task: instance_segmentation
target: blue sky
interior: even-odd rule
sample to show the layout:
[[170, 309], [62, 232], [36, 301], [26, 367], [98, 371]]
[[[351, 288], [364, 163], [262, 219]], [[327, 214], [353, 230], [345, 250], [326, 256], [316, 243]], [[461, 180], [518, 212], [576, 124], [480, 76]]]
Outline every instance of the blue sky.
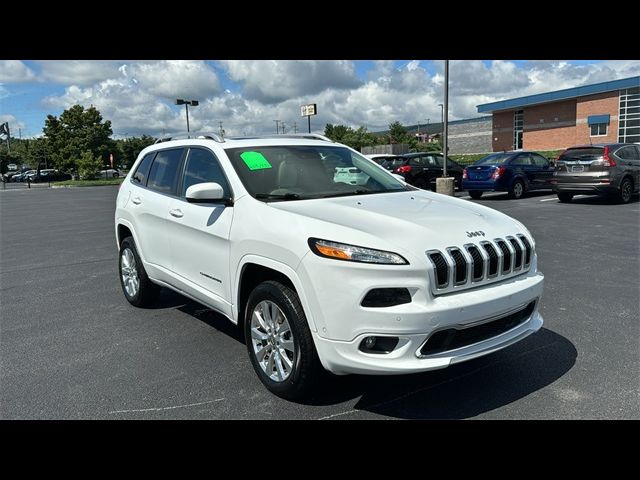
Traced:
[[[0, 60], [0, 122], [8, 121], [15, 136], [31, 137], [40, 135], [46, 114], [58, 115], [72, 104], [95, 105], [111, 123], [116, 136], [148, 134], [156, 135], [185, 130], [184, 108], [173, 105], [173, 99], [183, 96], [200, 100], [200, 106], [189, 111], [193, 130], [218, 131], [220, 121], [228, 134], [274, 133], [275, 119], [284, 122], [287, 131], [303, 128], [305, 120], [299, 116], [299, 105], [317, 102], [319, 115], [311, 120], [313, 131], [323, 131], [325, 123], [341, 123], [356, 127], [363, 125], [372, 130], [384, 129], [390, 123], [397, 120], [405, 124], [439, 120], [443, 88], [443, 62], [438, 60], [350, 61], [128, 61], [12, 61]], [[476, 105], [497, 100], [631, 76], [640, 75], [640, 61], [576, 61], [471, 60], [450, 62], [450, 119], [477, 117]]]

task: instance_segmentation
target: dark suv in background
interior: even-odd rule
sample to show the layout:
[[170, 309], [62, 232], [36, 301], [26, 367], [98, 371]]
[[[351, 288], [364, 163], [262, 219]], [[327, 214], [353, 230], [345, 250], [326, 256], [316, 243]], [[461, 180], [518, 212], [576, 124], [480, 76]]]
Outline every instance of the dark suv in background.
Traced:
[[[394, 159], [386, 160], [380, 165], [393, 173], [403, 176], [407, 183], [421, 189], [430, 189], [435, 191], [436, 179], [443, 176], [443, 169], [444, 165], [442, 153], [426, 152], [413, 153], [405, 154]], [[449, 158], [447, 160], [447, 175], [454, 178], [456, 187], [462, 188], [462, 176], [463, 168], [458, 164]]]
[[636, 144], [627, 144], [615, 143], [577, 146], [567, 149], [558, 157], [556, 168], [552, 182], [554, 191], [561, 202], [570, 202], [574, 195], [580, 194], [612, 196], [621, 203], [628, 203], [633, 193], [638, 192], [640, 185], [640, 146]]

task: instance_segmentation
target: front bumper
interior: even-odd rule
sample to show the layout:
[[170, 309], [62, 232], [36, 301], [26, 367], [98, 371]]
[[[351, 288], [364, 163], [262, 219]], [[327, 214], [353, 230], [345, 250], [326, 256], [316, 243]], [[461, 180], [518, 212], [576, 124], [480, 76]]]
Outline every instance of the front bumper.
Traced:
[[[437, 369], [493, 352], [517, 342], [541, 328], [543, 320], [537, 310], [543, 289], [544, 277], [537, 269], [537, 255], [533, 258], [528, 272], [501, 281], [453, 293], [434, 296], [429, 289], [427, 271], [416, 266], [385, 266], [357, 265], [347, 262], [328, 261], [315, 256], [306, 256], [297, 272], [304, 285], [313, 285], [313, 290], [305, 290], [309, 308], [312, 313], [315, 328], [312, 332], [319, 357], [324, 367], [334, 373], [393, 374], [418, 372]], [[431, 355], [422, 356], [419, 350], [432, 333], [443, 329], [469, 326], [507, 313], [533, 301], [537, 302], [530, 316], [515, 328], [473, 344]], [[407, 288], [411, 294], [412, 303], [380, 308], [361, 307], [361, 300], [371, 288]], [[392, 352], [384, 354], [363, 352], [358, 348], [366, 336], [392, 336], [400, 338], [398, 344]]]

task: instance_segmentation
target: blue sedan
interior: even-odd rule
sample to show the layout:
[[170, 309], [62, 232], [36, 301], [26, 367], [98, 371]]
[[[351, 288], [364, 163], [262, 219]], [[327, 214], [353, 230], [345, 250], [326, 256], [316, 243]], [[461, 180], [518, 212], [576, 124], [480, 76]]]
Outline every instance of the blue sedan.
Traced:
[[468, 190], [471, 197], [478, 200], [485, 191], [501, 191], [508, 192], [509, 196], [516, 199], [520, 198], [529, 190], [552, 189], [551, 181], [554, 171], [554, 164], [544, 157], [534, 152], [519, 151], [511, 152], [494, 153], [482, 158], [463, 170], [463, 189]]

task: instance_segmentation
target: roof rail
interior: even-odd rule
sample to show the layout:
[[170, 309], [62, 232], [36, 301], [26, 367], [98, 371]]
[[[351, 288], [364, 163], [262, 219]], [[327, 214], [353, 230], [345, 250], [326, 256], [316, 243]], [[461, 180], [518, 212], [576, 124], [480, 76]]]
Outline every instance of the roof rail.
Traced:
[[293, 138], [304, 139], [321, 140], [334, 143], [332, 139], [320, 134], [308, 133], [298, 133], [296, 134], [269, 134], [265, 135], [245, 136], [240, 136], [228, 137], [229, 139], [240, 140], [244, 139], [269, 138]]
[[172, 136], [157, 139], [154, 143], [156, 144], [173, 140], [186, 139], [208, 139], [213, 140], [219, 143], [225, 143], [224, 137], [216, 133], [210, 132], [206, 132], [204, 133], [183, 133]]

